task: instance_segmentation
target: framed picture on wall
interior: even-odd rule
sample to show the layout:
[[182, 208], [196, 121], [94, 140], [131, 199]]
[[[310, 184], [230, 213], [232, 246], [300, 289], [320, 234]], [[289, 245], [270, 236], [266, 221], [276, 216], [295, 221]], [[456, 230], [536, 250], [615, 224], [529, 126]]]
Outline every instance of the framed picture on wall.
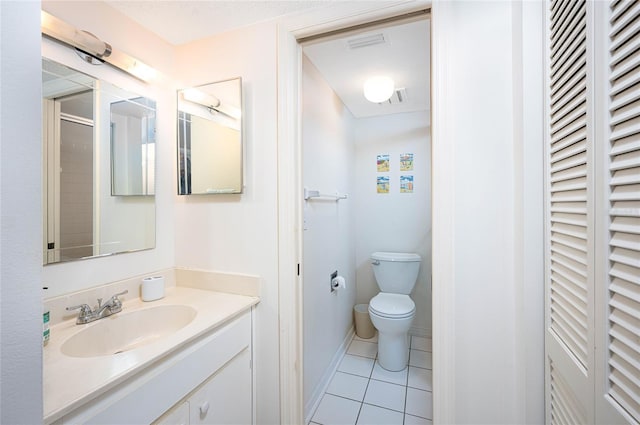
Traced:
[[390, 193], [389, 192], [390, 185], [389, 181], [389, 177], [387, 176], [381, 176], [377, 177], [377, 193], [382, 194]]
[[414, 169], [413, 158], [413, 153], [402, 153], [404, 154], [400, 154], [400, 171], [411, 171]]
[[389, 160], [390, 162], [390, 155], [386, 154], [382, 155], [377, 155], [377, 171], [380, 172], [386, 172], [390, 171]]
[[414, 176], [412, 175], [402, 175], [404, 176], [400, 176], [400, 192], [403, 193], [413, 193], [413, 186]]

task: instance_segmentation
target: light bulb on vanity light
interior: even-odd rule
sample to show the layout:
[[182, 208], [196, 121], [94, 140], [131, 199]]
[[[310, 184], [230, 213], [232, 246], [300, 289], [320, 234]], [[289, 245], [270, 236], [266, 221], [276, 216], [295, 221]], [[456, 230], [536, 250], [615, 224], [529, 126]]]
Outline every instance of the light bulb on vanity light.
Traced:
[[384, 76], [375, 76], [366, 80], [364, 84], [364, 95], [367, 100], [374, 103], [381, 103], [390, 99], [393, 94], [395, 87], [394, 81], [390, 77]]

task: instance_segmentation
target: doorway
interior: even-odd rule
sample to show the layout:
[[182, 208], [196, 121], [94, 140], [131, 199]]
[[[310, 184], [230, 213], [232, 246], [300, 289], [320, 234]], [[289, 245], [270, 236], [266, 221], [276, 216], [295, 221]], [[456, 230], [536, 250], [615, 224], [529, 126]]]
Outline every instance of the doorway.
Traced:
[[94, 131], [93, 110], [93, 92], [84, 90], [78, 93], [43, 100], [43, 148], [46, 174], [44, 178], [46, 190], [43, 200], [47, 214], [45, 215], [47, 232], [44, 236], [44, 264], [93, 256], [94, 229], [93, 225], [94, 209], [93, 189], [94, 175], [94, 156], [93, 135]]
[[[303, 220], [302, 251], [304, 390], [304, 414], [306, 423], [354, 423], [382, 415], [390, 423], [425, 423], [433, 418], [431, 404], [431, 263], [429, 81], [429, 38], [430, 24], [427, 13], [422, 12], [300, 40], [302, 51], [301, 179], [305, 195], [301, 206]], [[408, 365], [400, 372], [387, 372], [377, 361], [377, 335], [369, 339], [353, 336], [353, 304], [366, 304], [379, 292], [368, 257], [375, 251], [414, 252], [422, 258], [420, 273], [411, 296], [417, 307], [410, 332], [412, 345]], [[362, 87], [365, 79], [384, 73], [396, 81], [391, 98], [382, 102], [370, 102], [363, 98]], [[345, 287], [331, 288], [331, 276], [335, 273], [344, 278]]]

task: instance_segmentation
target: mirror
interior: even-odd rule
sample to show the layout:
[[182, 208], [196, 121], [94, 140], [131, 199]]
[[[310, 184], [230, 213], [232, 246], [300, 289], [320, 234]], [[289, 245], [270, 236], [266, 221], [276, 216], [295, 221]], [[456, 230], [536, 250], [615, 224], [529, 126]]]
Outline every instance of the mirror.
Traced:
[[243, 154], [242, 137], [242, 84], [241, 77], [229, 80], [213, 83], [178, 91], [178, 195], [199, 194], [223, 194], [242, 193], [243, 180], [242, 158]]
[[132, 93], [43, 57], [42, 66], [43, 118], [43, 246], [44, 264], [54, 263], [153, 248], [155, 244], [154, 154], [155, 150], [155, 102], [136, 93]]

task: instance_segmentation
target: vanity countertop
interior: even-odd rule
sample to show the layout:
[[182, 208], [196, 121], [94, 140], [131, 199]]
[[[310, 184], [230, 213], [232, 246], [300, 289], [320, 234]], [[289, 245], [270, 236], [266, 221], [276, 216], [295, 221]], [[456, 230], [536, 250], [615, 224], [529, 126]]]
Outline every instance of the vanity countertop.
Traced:
[[[146, 303], [137, 298], [123, 303], [123, 309], [121, 313], [84, 325], [75, 325], [75, 319], [66, 321], [52, 327], [50, 341], [44, 348], [44, 423], [51, 423], [92, 399], [121, 383], [150, 365], [232, 319], [259, 302], [259, 297], [174, 286], [167, 289], [164, 299]], [[83, 357], [71, 357], [62, 353], [62, 345], [70, 338], [82, 330], [119, 315], [163, 305], [184, 305], [192, 308], [198, 313], [189, 324], [174, 333], [142, 347], [107, 356]]]

